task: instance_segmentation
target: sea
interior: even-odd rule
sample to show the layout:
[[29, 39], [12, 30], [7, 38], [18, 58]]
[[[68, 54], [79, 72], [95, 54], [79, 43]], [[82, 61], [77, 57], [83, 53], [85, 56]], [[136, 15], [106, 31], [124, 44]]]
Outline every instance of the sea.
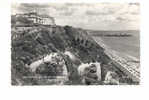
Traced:
[[[101, 41], [107, 46], [111, 49], [117, 52], [128, 55], [129, 56], [133, 57], [137, 59], [140, 59], [140, 35], [139, 31], [117, 31], [115, 32], [116, 34], [120, 34], [124, 33], [131, 34], [131, 36], [125, 37], [116, 37], [112, 36], [114, 37], [101, 36], [99, 35], [98, 37], [97, 33], [98, 35], [98, 31], [96, 31], [96, 37], [93, 33], [92, 36], [95, 40], [96, 38], [97, 43], [99, 40], [99, 42]], [[107, 32], [102, 32], [104, 35], [104, 33], [107, 34], [114, 34], [114, 33], [113, 31], [109, 32], [111, 31], [105, 31]], [[101, 33], [100, 30], [99, 33]]]

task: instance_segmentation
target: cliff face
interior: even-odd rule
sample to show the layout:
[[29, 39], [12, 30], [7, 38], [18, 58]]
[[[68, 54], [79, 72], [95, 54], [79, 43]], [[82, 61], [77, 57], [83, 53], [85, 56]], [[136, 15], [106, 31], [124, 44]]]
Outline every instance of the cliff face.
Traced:
[[[17, 27], [16, 29], [12, 29], [12, 49], [15, 51], [21, 51], [21, 50], [31, 54], [32, 55], [28, 55], [32, 58], [29, 61], [34, 59], [40, 56], [45, 55], [48, 53], [61, 51], [63, 52], [68, 49], [75, 53], [80, 58], [82, 62], [92, 61], [93, 60], [98, 60], [96, 59], [103, 57], [104, 53], [104, 49], [97, 44], [91, 37], [87, 35], [86, 31], [85, 31], [81, 29], [76, 29], [68, 26], [64, 27], [58, 26], [54, 27], [50, 26], [46, 26], [46, 27], [41, 26], [39, 27]], [[102, 62], [105, 62], [106, 64], [106, 60]], [[21, 54], [20, 57], [22, 57]], [[108, 60], [108, 57], [107, 58]]]
[[[104, 52], [104, 48], [103, 48], [99, 45], [88, 35], [86, 31], [82, 29], [78, 29], [68, 26], [63, 27], [59, 26], [46, 26], [40, 25], [42, 26], [26, 27], [12, 27], [12, 49], [11, 47], [12, 53], [12, 84], [15, 85], [21, 84], [22, 85], [30, 85], [30, 84], [34, 85], [49, 84], [53, 84], [47, 80], [41, 79], [29, 78], [24, 78], [24, 76], [39, 76], [42, 69], [39, 68], [39, 73], [33, 72], [32, 73], [28, 67], [25, 67], [31, 64], [31, 63], [45, 56], [54, 52], [58, 52], [63, 53], [66, 51], [69, 51], [77, 57], [77, 62], [79, 63], [74, 62], [69, 58], [65, 56], [64, 56], [66, 63], [67, 61], [66, 66], [69, 66], [70, 78], [70, 79], [73, 83], [71, 84], [80, 84], [80, 82], [79, 78], [77, 74], [77, 67], [78, 67], [80, 63], [84, 63], [96, 61], [100, 62], [102, 65], [101, 70], [102, 68], [102, 80], [103, 80], [108, 70], [112, 70], [115, 71], [120, 77], [125, 74], [122, 72], [117, 68], [113, 66], [106, 66], [111, 60]], [[47, 67], [45, 67], [44, 71], [45, 70], [49, 70], [51, 71], [53, 69], [47, 69]], [[43, 65], [41, 68], [44, 66], [48, 65]], [[52, 76], [52, 71], [51, 74]]]

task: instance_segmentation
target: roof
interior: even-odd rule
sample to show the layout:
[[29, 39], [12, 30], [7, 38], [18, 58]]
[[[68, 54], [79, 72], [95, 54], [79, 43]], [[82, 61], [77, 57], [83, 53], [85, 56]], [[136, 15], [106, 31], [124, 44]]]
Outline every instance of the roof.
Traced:
[[54, 20], [54, 18], [48, 15], [44, 14], [42, 15], [35, 12], [28, 12], [30, 13], [18, 14], [15, 15], [34, 15], [38, 17], [45, 18], [49, 18]]
[[43, 18], [54, 18], [48, 15], [37, 15]]

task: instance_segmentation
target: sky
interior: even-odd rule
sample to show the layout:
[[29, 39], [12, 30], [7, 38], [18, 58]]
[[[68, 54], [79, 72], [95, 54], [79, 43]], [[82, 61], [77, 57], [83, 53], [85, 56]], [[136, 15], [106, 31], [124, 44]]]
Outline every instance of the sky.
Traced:
[[18, 4], [20, 3], [16, 3], [11, 5], [11, 13], [13, 14], [20, 13], [24, 13], [34, 11], [38, 12], [40, 14], [44, 14], [54, 17], [56, 24], [64, 26], [64, 25], [68, 25], [81, 28], [95, 30], [139, 30], [140, 26], [140, 5], [137, 3], [51, 3], [47, 4], [41, 3], [40, 4], [32, 3], [26, 4], [28, 3], [24, 3]]

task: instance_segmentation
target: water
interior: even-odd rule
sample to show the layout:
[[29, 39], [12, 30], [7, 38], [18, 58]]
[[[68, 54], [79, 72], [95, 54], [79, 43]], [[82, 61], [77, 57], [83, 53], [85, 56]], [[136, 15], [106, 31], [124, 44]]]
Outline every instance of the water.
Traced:
[[135, 57], [138, 59], [139, 59], [140, 55], [140, 48], [139, 35], [135, 35], [131, 37], [107, 37], [93, 36], [93, 38], [97, 40], [97, 41], [101, 39], [105, 45], [106, 45], [112, 49], [113, 50], [117, 51], [117, 52], [125, 54], [130, 56]]

